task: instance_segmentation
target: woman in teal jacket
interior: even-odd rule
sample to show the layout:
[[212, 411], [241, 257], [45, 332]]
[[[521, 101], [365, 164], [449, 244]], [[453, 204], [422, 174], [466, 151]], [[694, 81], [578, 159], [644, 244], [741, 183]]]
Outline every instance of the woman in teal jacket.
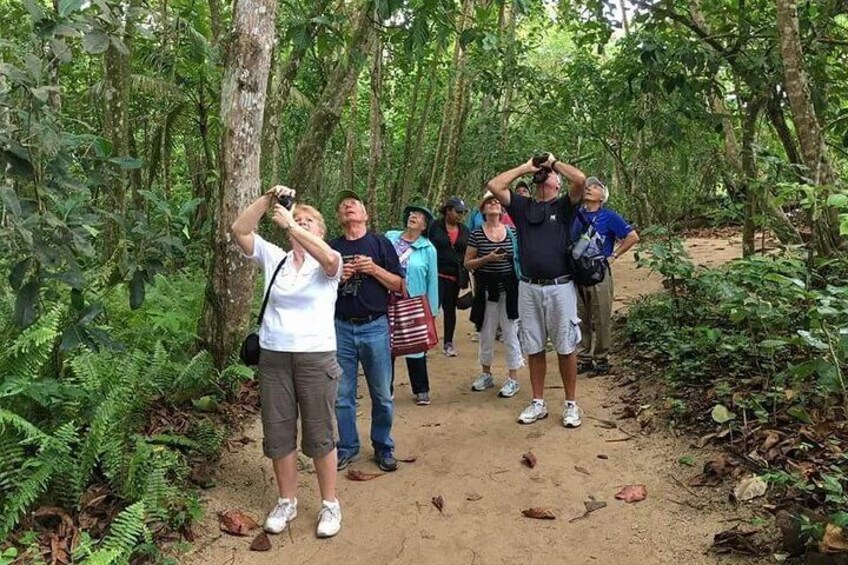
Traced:
[[[399, 258], [408, 294], [411, 297], [426, 295], [431, 311], [435, 316], [439, 309], [438, 272], [436, 249], [426, 236], [429, 225], [434, 219], [433, 214], [426, 207], [410, 205], [404, 209], [405, 231], [393, 230], [384, 234], [394, 246]], [[416, 396], [416, 405], [430, 405], [430, 390], [425, 353], [405, 356], [413, 394]]]

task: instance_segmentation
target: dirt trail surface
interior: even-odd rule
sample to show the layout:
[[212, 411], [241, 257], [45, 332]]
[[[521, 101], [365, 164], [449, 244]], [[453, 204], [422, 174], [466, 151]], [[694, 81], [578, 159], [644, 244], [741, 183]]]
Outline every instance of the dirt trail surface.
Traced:
[[[260, 419], [249, 422], [244, 433], [256, 441], [224, 454], [216, 487], [204, 492], [206, 516], [195, 529], [198, 542], [182, 562], [195, 564], [404, 563], [498, 564], [502, 563], [695, 564], [725, 562], [707, 552], [714, 534], [731, 527], [723, 504], [700, 511], [684, 504], [693, 496], [670, 477], [684, 480], [695, 473], [677, 463], [682, 454], [695, 456], [697, 470], [708, 456], [690, 448], [687, 438], [674, 438], [660, 433], [630, 438], [618, 429], [605, 429], [597, 419], [615, 421], [629, 433], [637, 432], [634, 420], [616, 420], [614, 412], [622, 405], [613, 378], [580, 378], [577, 397], [584, 412], [583, 426], [575, 431], [562, 428], [560, 416], [563, 394], [554, 356], [549, 356], [546, 397], [551, 417], [526, 427], [515, 420], [531, 398], [527, 368], [519, 373], [522, 391], [513, 399], [499, 399], [495, 388], [479, 394], [469, 391], [477, 372], [476, 345], [470, 341], [471, 327], [464, 312], [457, 333], [458, 357], [449, 359], [435, 352], [428, 358], [433, 404], [422, 408], [413, 403], [403, 363], [398, 363], [394, 433], [398, 457], [417, 457], [416, 461], [368, 482], [352, 482], [340, 474], [337, 493], [343, 509], [343, 530], [332, 540], [317, 540], [314, 533], [320, 503], [315, 473], [305, 472], [300, 475], [298, 516], [287, 533], [271, 537], [272, 550], [262, 553], [249, 551], [252, 537], [236, 538], [219, 532], [216, 512], [240, 508], [261, 522], [277, 496], [269, 462], [262, 457]], [[631, 254], [614, 266], [618, 307], [623, 307], [639, 296], [662, 289], [659, 279], [636, 267]], [[741, 255], [739, 240], [689, 239], [686, 244], [696, 264], [715, 265]], [[360, 426], [364, 457], [353, 467], [366, 472], [379, 471], [370, 459], [369, 427], [370, 399], [360, 377]], [[613, 498], [622, 485], [645, 484], [648, 498], [632, 505]], [[556, 520], [536, 520], [524, 517], [520, 510], [538, 506], [551, 507]], [[608, 505], [582, 519], [569, 522], [584, 513], [584, 501], [592, 496]], [[502, 349], [499, 343], [494, 370], [499, 388], [504, 372]], [[522, 464], [521, 455], [531, 449], [539, 463], [532, 469]], [[430, 502], [436, 495], [444, 498], [443, 514]]]

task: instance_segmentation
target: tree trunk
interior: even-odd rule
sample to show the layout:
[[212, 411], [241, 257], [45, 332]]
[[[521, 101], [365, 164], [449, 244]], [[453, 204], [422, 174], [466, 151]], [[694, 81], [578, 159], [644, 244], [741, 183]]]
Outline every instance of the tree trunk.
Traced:
[[[795, 0], [776, 0], [779, 43], [784, 67], [785, 87], [795, 127], [800, 143], [801, 156], [807, 169], [806, 174], [815, 186], [828, 185], [837, 180], [837, 176], [831, 165], [826, 148], [824, 135], [815, 112], [810, 93], [807, 74], [805, 69]], [[839, 242], [838, 223], [835, 210], [825, 209], [824, 213], [814, 221], [814, 239], [817, 252], [823, 256], [830, 256], [837, 250]]]
[[358, 100], [358, 89], [355, 84], [350, 97], [349, 108], [349, 121], [346, 136], [345, 160], [342, 175], [343, 186], [347, 190], [355, 191], [355, 159], [357, 140]]
[[509, 137], [509, 125], [511, 114], [514, 85], [514, 57], [515, 15], [512, 3], [504, 3], [501, 8], [502, 14], [500, 30], [505, 42], [507, 51], [506, 58], [502, 67], [502, 79], [504, 86], [504, 90], [500, 112], [500, 131], [498, 147], [498, 157], [501, 162], [505, 159], [506, 148]]
[[221, 13], [221, 7], [220, 0], [208, 0], [208, 4], [210, 13], [211, 42], [212, 46], [216, 48], [220, 46], [220, 41], [222, 32]]
[[260, 171], [261, 137], [267, 82], [270, 67], [277, 2], [273, 0], [239, 0], [235, 6], [232, 35], [222, 81], [221, 110], [220, 180], [214, 205], [213, 254], [205, 305], [198, 332], [206, 347], [210, 349], [216, 367], [223, 368], [243, 337], [243, 329], [250, 313], [253, 291], [254, 266], [242, 258], [231, 238], [230, 227], [235, 218], [260, 194]]
[[401, 159], [391, 188], [389, 197], [390, 207], [390, 217], [395, 218], [399, 217], [402, 207], [405, 203], [403, 183], [405, 182], [409, 166], [409, 162], [414, 141], [413, 136], [417, 109], [419, 104], [420, 92], [420, 88], [423, 77], [423, 65], [420, 61], [417, 65], [416, 75], [413, 88], [412, 99], [407, 116], [404, 138], [404, 145]]
[[743, 182], [746, 198], [743, 228], [743, 256], [747, 257], [755, 253], [755, 236], [756, 226], [755, 217], [758, 210], [758, 196], [759, 190], [756, 185], [757, 176], [755, 156], [753, 147], [756, 135], [756, 124], [762, 102], [759, 98], [748, 102], [745, 112], [742, 129], [741, 163], [743, 175]]
[[343, 106], [355, 85], [363, 64], [366, 61], [376, 34], [372, 21], [373, 11], [373, 0], [366, 0], [361, 3], [352, 34], [344, 55], [335, 67], [313, 111], [305, 133], [299, 141], [288, 177], [289, 183], [299, 191], [299, 195], [307, 196], [315, 192], [320, 181], [321, 164], [327, 143], [340, 120]]
[[[424, 109], [417, 125], [414, 138], [414, 146], [411, 153], [410, 162], [405, 168], [399, 198], [400, 202], [405, 202], [409, 198], [408, 191], [411, 182], [417, 177], [420, 163], [423, 151], [425, 134], [433, 104], [433, 97], [438, 80], [435, 76], [438, 60], [441, 55], [441, 46], [440, 46], [431, 64], [431, 71], [429, 74], [429, 82], [427, 91], [425, 95]], [[423, 199], [425, 193], [420, 190], [420, 182], [419, 189], [417, 194], [415, 195], [416, 199]]]
[[382, 119], [380, 102], [382, 87], [382, 41], [379, 39], [374, 42], [370, 82], [370, 111], [369, 120], [370, 142], [369, 167], [367, 186], [367, 205], [369, 212], [371, 230], [379, 231], [379, 208], [377, 198], [377, 184], [382, 153], [381, 126]]
[[315, 1], [307, 17], [309, 22], [306, 29], [306, 41], [293, 46], [285, 65], [282, 64], [283, 57], [279, 55], [280, 62], [272, 81], [273, 85], [269, 85], [270, 97], [266, 106], [265, 128], [263, 134], [263, 168], [270, 177], [270, 182], [275, 184], [281, 182], [280, 174], [281, 138], [283, 134], [280, 125], [280, 120], [288, 104], [293, 84], [304, 57], [310, 48], [317, 33], [317, 24], [313, 21], [323, 14], [329, 4], [329, 0]]

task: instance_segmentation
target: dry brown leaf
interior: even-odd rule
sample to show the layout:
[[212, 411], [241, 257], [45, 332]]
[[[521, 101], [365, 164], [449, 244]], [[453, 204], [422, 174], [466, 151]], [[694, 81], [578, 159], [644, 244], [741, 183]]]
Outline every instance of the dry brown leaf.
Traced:
[[223, 532], [238, 536], [246, 536], [252, 530], [259, 526], [250, 516], [239, 510], [230, 510], [218, 514], [220, 528]]
[[637, 502], [645, 499], [647, 495], [646, 485], [638, 484], [640, 485], [628, 485], [623, 487], [615, 496], [615, 498], [630, 503]]
[[445, 503], [443, 498], [440, 494], [439, 496], [432, 497], [431, 501], [434, 506], [438, 509], [440, 513], [443, 513], [444, 505]]
[[824, 553], [839, 553], [848, 551], [848, 541], [842, 528], [830, 523], [826, 525], [824, 536], [820, 544], [820, 550]]
[[760, 530], [749, 530], [751, 531], [740, 530], [738, 525], [733, 528], [714, 535], [713, 547], [717, 553], [734, 553], [746, 555], [759, 555], [763, 550], [750, 538]]
[[746, 478], [740, 481], [734, 490], [733, 495], [736, 500], [742, 502], [750, 500], [764, 495], [767, 490], [767, 484], [763, 479], [757, 476]]
[[522, 456], [523, 463], [527, 465], [528, 467], [533, 468], [537, 465], [537, 456], [531, 451], [526, 452]]
[[250, 548], [251, 551], [257, 551], [261, 552], [268, 551], [272, 548], [271, 542], [267, 534], [263, 531], [258, 534], [251, 543]]
[[51, 564], [59, 563], [66, 565], [70, 562], [70, 557], [68, 551], [67, 538], [61, 538], [53, 532], [49, 534], [50, 541], [51, 559]]
[[470, 493], [466, 495], [466, 500], [471, 501], [478, 501], [482, 499], [482, 495], [475, 493]]
[[597, 457], [598, 459], [607, 460], [610, 458], [607, 455], [603, 454], [598, 454]]
[[688, 481], [688, 485], [697, 487], [704, 486], [709, 486], [714, 487], [721, 483], [722, 479], [731, 472], [733, 467], [726, 455], [722, 454], [706, 463], [702, 474], [693, 477]]
[[596, 511], [607, 506], [607, 503], [603, 501], [598, 501], [591, 497], [590, 496], [589, 500], [584, 501], [584, 505], [586, 510], [586, 514]]
[[399, 457], [396, 459], [400, 462], [407, 463], [413, 463], [417, 460], [417, 456], [410, 456], [406, 457]]
[[521, 511], [523, 515], [529, 518], [549, 520], [555, 519], [555, 516], [553, 512], [550, 508], [542, 507], [535, 507], [527, 509]]
[[374, 479], [383, 475], [385, 473], [369, 473], [357, 470], [358, 469], [349, 469], [345, 475], [348, 480], [357, 481], [361, 482], [364, 481], [368, 481]]
[[574, 470], [585, 475], [590, 476], [591, 474], [588, 470], [583, 467], [579, 466], [574, 466]]
[[765, 439], [760, 449], [765, 454], [780, 442], [780, 435], [777, 431], [773, 430], [765, 430]]

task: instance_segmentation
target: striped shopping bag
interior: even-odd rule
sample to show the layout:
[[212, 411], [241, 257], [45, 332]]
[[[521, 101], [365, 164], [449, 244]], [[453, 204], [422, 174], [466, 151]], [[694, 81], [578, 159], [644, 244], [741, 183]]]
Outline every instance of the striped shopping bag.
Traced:
[[390, 328], [390, 341], [392, 356], [397, 357], [412, 354], [425, 352], [434, 347], [438, 342], [434, 317], [431, 311], [426, 295], [415, 297], [408, 297], [405, 287], [403, 295], [392, 293], [388, 304], [388, 316]]

